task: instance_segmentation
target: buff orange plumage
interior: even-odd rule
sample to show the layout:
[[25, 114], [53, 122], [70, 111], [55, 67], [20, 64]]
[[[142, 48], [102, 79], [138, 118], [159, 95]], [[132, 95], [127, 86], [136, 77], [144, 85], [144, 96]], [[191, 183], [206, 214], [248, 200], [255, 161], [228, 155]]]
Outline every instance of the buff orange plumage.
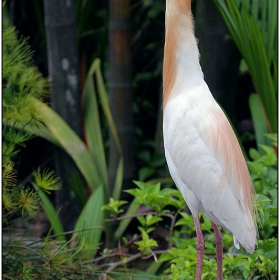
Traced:
[[182, 194], [193, 216], [197, 237], [197, 268], [196, 279], [201, 279], [204, 248], [204, 241], [197, 213], [201, 212], [212, 221], [217, 252], [218, 279], [222, 279], [222, 236], [217, 226], [222, 226], [233, 234], [235, 247], [239, 248], [240, 243], [248, 253], [252, 253], [255, 246], [257, 231], [254, 219], [254, 209], [252, 199], [253, 189], [249, 172], [237, 139], [224, 113], [214, 99], [204, 79], [199, 62], [199, 52], [194, 34], [190, 0], [166, 0], [166, 33], [164, 51], [163, 76], [163, 130], [165, 154], [170, 173], [175, 183]]

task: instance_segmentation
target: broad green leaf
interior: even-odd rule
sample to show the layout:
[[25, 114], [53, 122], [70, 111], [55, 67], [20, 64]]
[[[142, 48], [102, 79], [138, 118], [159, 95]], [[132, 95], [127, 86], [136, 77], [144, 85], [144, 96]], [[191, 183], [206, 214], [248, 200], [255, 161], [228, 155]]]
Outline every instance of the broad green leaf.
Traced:
[[[101, 184], [92, 194], [90, 198], [89, 198], [80, 215], [75, 226], [76, 234], [74, 231], [73, 237], [77, 235], [84, 240], [84, 245], [88, 248], [92, 248], [92, 255], [94, 256], [99, 245], [102, 232], [103, 221], [104, 217], [104, 213], [101, 209], [105, 202], [103, 186]], [[84, 231], [79, 231], [84, 229]]]
[[42, 116], [43, 121], [45, 125], [49, 130], [52, 134], [52, 135], [60, 145], [68, 154], [74, 161], [83, 175], [88, 184], [93, 192], [101, 183], [101, 179], [99, 175], [98, 171], [89, 152], [87, 148], [81, 139], [77, 135], [66, 123], [57, 113], [41, 101], [37, 100], [38, 108], [40, 108], [40, 113]]

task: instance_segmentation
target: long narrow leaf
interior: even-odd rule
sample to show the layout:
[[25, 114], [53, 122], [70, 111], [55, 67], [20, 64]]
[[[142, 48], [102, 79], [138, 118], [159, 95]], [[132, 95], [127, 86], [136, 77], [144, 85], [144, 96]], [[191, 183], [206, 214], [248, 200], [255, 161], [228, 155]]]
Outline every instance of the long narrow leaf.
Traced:
[[89, 152], [87, 148], [83, 142], [71, 128], [67, 125], [63, 119], [48, 106], [42, 102], [38, 100], [37, 102], [40, 109], [40, 113], [45, 124], [56, 140], [60, 145], [69, 155], [74, 161], [83, 175], [88, 184], [93, 191], [101, 184], [101, 180], [96, 167]]
[[48, 219], [55, 234], [58, 235], [57, 238], [57, 239], [62, 241], [66, 241], [66, 239], [65, 235], [63, 235], [64, 230], [61, 222], [59, 216], [58, 218], [58, 213], [55, 209], [53, 205], [47, 196], [44, 192], [44, 191], [39, 188], [34, 182], [31, 182], [34, 188], [38, 194], [42, 202], [41, 205], [43, 209], [46, 214]]
[[[100, 185], [88, 200], [81, 213], [75, 226], [74, 231], [79, 231], [74, 233], [73, 236], [78, 235], [81, 240], [82, 240], [85, 247], [90, 249], [92, 257], [95, 254], [99, 244], [102, 232], [103, 221], [104, 217], [104, 213], [101, 209], [105, 202], [104, 194], [102, 185]], [[91, 230], [81, 231], [86, 228], [94, 228]]]
[[96, 63], [94, 62], [91, 67], [86, 77], [84, 89], [82, 97], [82, 102], [84, 110], [86, 140], [90, 151], [97, 168], [98, 168], [98, 172], [105, 186], [108, 186], [107, 169], [103, 141], [98, 108], [95, 88], [93, 80], [94, 80], [94, 75], [96, 71]]
[[119, 161], [118, 168], [116, 173], [116, 177], [114, 186], [113, 195], [112, 195], [115, 200], [119, 200], [122, 188], [123, 176], [124, 168], [123, 159], [122, 157]]
[[96, 65], [96, 75], [98, 91], [103, 111], [107, 121], [110, 128], [110, 130], [113, 136], [118, 150], [120, 154], [121, 155], [122, 155], [122, 151], [116, 128], [114, 124], [113, 118], [111, 113], [107, 96], [106, 91], [101, 72], [100, 65], [100, 59], [96, 59], [95, 61]]
[[[258, 145], [259, 144], [261, 144], [271, 146], [271, 143], [266, 136], [264, 135], [268, 133], [265, 116], [263, 110], [261, 103], [257, 94], [251, 94], [249, 98], [249, 105], [253, 121], [255, 133]], [[263, 153], [263, 151], [260, 147], [258, 152]]]
[[[277, 132], [277, 115], [276, 92], [276, 82], [275, 73], [278, 71], [274, 70], [273, 77], [271, 73], [271, 68], [276, 69], [274, 59], [275, 61], [275, 47], [276, 29], [275, 20], [276, 8], [273, 12], [270, 5], [270, 13], [274, 13], [267, 19], [266, 15], [262, 20], [261, 25], [262, 26], [272, 25], [271, 30], [266, 30], [261, 32], [258, 22], [259, 13], [256, 13], [256, 1], [253, 1], [253, 13], [251, 12], [252, 6], [247, 2], [243, 1], [240, 9], [238, 6], [239, 1], [235, 0], [231, 1], [227, 1], [227, 6], [224, 0], [214, 0], [221, 13], [238, 48], [249, 68], [250, 73], [257, 92], [264, 107], [267, 118], [267, 125], [270, 132]], [[266, 43], [266, 38], [269, 38], [270, 43]], [[266, 35], [268, 31], [268, 36], [264, 38]], [[272, 19], [273, 23], [269, 23]], [[271, 67], [271, 63], [273, 63], [273, 67]], [[267, 7], [263, 7], [264, 10]], [[263, 12], [264, 15], [267, 12]]]
[[123, 176], [123, 160], [121, 147], [120, 143], [110, 109], [104, 82], [102, 77], [100, 59], [95, 59], [91, 66], [86, 78], [84, 91], [83, 94], [83, 104], [85, 112], [85, 125], [86, 139], [94, 160], [106, 189], [106, 192], [109, 196], [108, 173], [105, 157], [105, 150], [102, 138], [102, 131], [101, 129], [99, 113], [97, 101], [97, 96], [99, 101], [110, 131], [115, 141], [119, 154], [119, 162], [118, 169], [116, 172], [116, 178], [112, 196], [117, 200], [120, 195]]

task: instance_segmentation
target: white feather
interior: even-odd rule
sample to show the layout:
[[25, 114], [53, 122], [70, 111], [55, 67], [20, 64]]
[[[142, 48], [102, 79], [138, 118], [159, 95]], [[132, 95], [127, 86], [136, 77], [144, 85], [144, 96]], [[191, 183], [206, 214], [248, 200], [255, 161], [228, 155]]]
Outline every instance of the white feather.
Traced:
[[216, 156], [214, 144], [211, 140], [211, 134], [217, 130], [217, 124], [215, 119], [212, 114], [213, 108], [216, 110], [221, 110], [213, 98], [205, 82], [202, 79], [200, 83], [196, 88], [186, 90], [171, 96], [165, 108], [163, 123], [163, 129], [165, 152], [167, 162], [172, 178], [184, 197], [188, 205], [190, 210], [196, 218], [200, 211], [207, 216], [215, 223], [225, 228], [233, 234], [238, 242], [234, 242], [236, 246], [239, 241], [248, 252], [252, 252], [254, 249], [256, 234], [256, 230], [252, 219], [248, 214], [244, 205], [244, 199], [238, 188], [238, 182], [235, 180], [236, 174], [226, 177], [224, 160]]

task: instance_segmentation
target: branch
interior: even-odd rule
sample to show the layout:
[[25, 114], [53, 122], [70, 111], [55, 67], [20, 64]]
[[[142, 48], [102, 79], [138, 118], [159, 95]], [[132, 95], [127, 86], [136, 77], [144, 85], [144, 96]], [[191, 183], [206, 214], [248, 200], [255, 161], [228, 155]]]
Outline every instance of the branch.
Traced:
[[139, 216], [142, 216], [150, 214], [153, 215], [168, 217], [171, 219], [173, 219], [174, 216], [170, 214], [160, 214], [156, 212], [142, 212], [144, 213], [140, 213], [132, 215], [122, 216], [114, 218], [108, 219], [104, 219], [103, 221], [107, 222], [118, 221], [131, 218], [135, 218]]
[[248, 280], [251, 280], [255, 274], [255, 271], [253, 271], [249, 277]]
[[169, 233], [168, 248], [171, 249], [172, 247], [172, 238], [175, 225], [175, 222], [179, 212], [177, 211], [175, 215], [173, 216], [171, 215], [169, 216], [171, 220], [170, 230]]
[[[126, 260], [126, 263], [128, 263], [141, 257], [144, 259], [147, 259], [151, 257], [154, 257], [157, 262], [156, 254], [157, 255], [165, 253], [169, 253], [168, 252], [167, 250], [160, 250], [158, 251], [151, 252], [151, 254], [147, 256], [143, 256], [143, 254], [141, 252], [131, 256]], [[106, 272], [109, 272], [113, 270], [117, 267], [124, 264], [122, 260], [114, 263], [106, 264], [99, 266], [102, 267], [109, 266], [109, 267]]]
[[[109, 272], [113, 270], [117, 267], [124, 264], [122, 259], [121, 261], [120, 261], [113, 263], [108, 264], [104, 264], [98, 267], [102, 268], [101, 267], [109, 266], [109, 268], [105, 271], [108, 272]], [[133, 255], [128, 258], [127, 257], [126, 263], [128, 263], [141, 257], [142, 255], [142, 253], [138, 253], [135, 255]]]
[[130, 256], [130, 254], [119, 252], [120, 253], [116, 252], [114, 253], [109, 253], [105, 255], [103, 255], [97, 258], [89, 260], [82, 262], [83, 266], [85, 264], [91, 263], [95, 263], [99, 262], [99, 261], [107, 258], [119, 256], [123, 256], [125, 257]]

